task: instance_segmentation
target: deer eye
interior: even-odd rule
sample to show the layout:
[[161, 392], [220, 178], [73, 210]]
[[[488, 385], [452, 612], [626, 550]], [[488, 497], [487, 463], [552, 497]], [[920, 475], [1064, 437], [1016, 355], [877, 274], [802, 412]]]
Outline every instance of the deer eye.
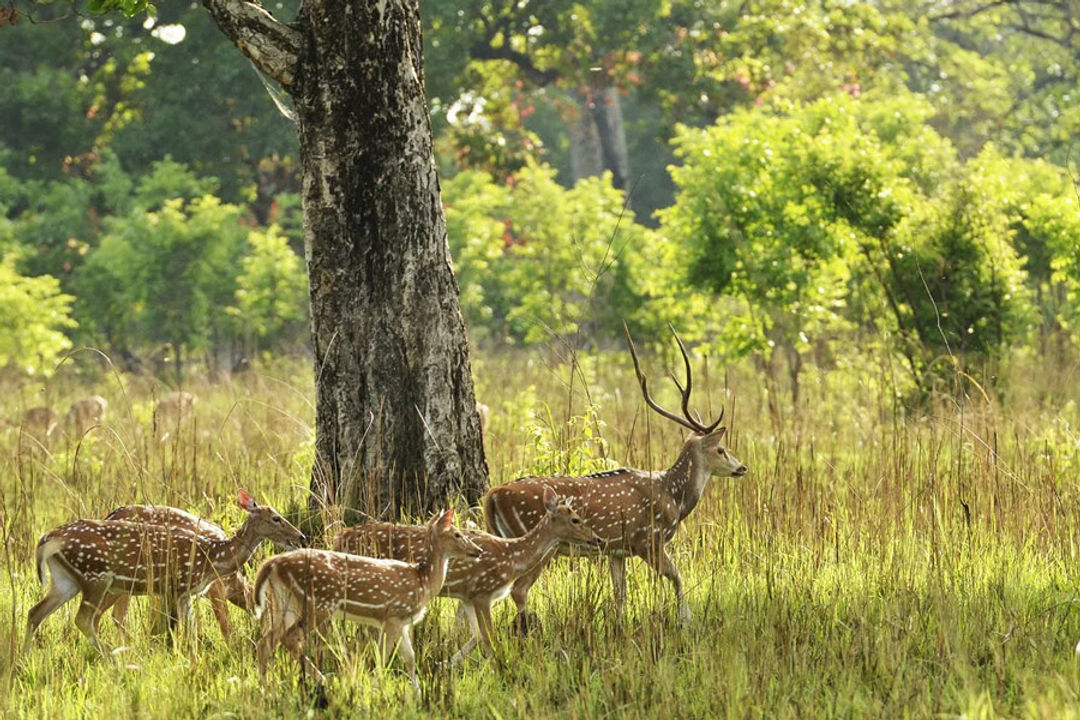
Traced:
[[280, 516], [277, 516], [273, 517], [273, 522], [281, 524], [280, 523], [282, 522], [282, 518]]
[[577, 525], [581, 523], [581, 522], [580, 518], [576, 517], [575, 517], [570, 520], [571, 524]]
[[455, 532], [455, 537], [457, 538], [461, 538], [462, 536], [463, 535], [459, 532]]

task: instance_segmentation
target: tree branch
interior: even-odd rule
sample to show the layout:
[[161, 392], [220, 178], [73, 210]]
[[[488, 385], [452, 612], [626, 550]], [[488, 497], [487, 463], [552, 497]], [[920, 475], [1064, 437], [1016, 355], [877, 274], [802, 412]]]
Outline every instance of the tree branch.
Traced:
[[258, 3], [247, 0], [203, 0], [204, 5], [220, 29], [261, 72], [274, 79], [284, 87], [289, 88], [295, 79], [297, 61], [301, 39], [300, 33], [287, 25], [278, 21]]
[[525, 54], [504, 46], [498, 47], [493, 47], [489, 44], [479, 42], [470, 49], [470, 56], [475, 59], [484, 60], [502, 59], [510, 61], [520, 68], [531, 82], [538, 86], [545, 86], [555, 81], [558, 76], [554, 70], [542, 70], [536, 67], [532, 60]]
[[1015, 4], [1014, 0], [993, 0], [993, 1], [980, 5], [964, 8], [929, 16], [929, 21], [934, 22], [958, 19], [969, 19], [984, 12], [1003, 5], [1011, 5]]

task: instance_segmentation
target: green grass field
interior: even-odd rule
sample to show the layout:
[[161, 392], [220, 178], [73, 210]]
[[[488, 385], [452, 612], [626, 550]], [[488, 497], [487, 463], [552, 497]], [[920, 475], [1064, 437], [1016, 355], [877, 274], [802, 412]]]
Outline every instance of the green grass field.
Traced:
[[[204, 601], [197, 602], [197, 627], [181, 633], [173, 647], [151, 632], [153, 608], [145, 599], [135, 601], [126, 641], [105, 618], [104, 642], [121, 646], [109, 661], [96, 654], [72, 623], [76, 601], [47, 619], [29, 656], [14, 664], [28, 609], [42, 593], [31, 560], [38, 535], [70, 518], [102, 516], [115, 506], [136, 501], [179, 505], [234, 529], [243, 518], [231, 502], [240, 486], [289, 514], [306, 507], [313, 418], [310, 370], [300, 361], [214, 383], [193, 380], [189, 389], [199, 397], [195, 430], [160, 445], [150, 436], [152, 398], [168, 390], [147, 380], [108, 375], [91, 387], [64, 369], [42, 394], [33, 387], [9, 385], [0, 396], [0, 415], [48, 400], [56, 409], [93, 390], [111, 402], [107, 427], [92, 431], [79, 446], [61, 438], [40, 449], [12, 427], [0, 431], [0, 509], [4, 548], [0, 563], [0, 716], [7, 718], [550, 717], [967, 717], [1080, 717], [1080, 579], [1078, 394], [1070, 372], [1016, 359], [999, 382], [1004, 396], [988, 398], [970, 384], [906, 414], [896, 409], [873, 372], [851, 367], [828, 374], [805, 373], [800, 413], [786, 407], [778, 425], [771, 421], [761, 381], [747, 367], [730, 368], [729, 448], [751, 468], [744, 479], [715, 479], [670, 547], [688, 588], [694, 620], [678, 628], [671, 590], [638, 561], [630, 562], [628, 615], [614, 618], [606, 567], [588, 560], [562, 561], [542, 578], [531, 598], [543, 628], [523, 640], [511, 634], [512, 602], [497, 607], [497, 657], [475, 654], [461, 669], [446, 663], [468, 633], [454, 626], [452, 602], [438, 599], [415, 635], [424, 700], [416, 701], [403, 672], [379, 669], [368, 636], [352, 627], [336, 629], [325, 710], [289, 658], [280, 653], [264, 684], [253, 663], [257, 623], [234, 610], [235, 637], [225, 643]], [[475, 362], [479, 399], [492, 408], [486, 442], [493, 483], [534, 472], [578, 473], [625, 465], [661, 469], [676, 458], [683, 430], [645, 410], [624, 355], [604, 355], [571, 371], [537, 353], [481, 355]], [[725, 386], [715, 369], [698, 390], [703, 413], [718, 410]], [[674, 395], [665, 388], [660, 401], [674, 407]], [[659, 380], [661, 359], [646, 360]]]

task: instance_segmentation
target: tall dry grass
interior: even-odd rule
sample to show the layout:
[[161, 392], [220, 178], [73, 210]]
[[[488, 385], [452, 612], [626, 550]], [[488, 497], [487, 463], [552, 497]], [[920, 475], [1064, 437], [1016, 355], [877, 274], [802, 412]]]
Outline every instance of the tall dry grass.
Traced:
[[[154, 606], [137, 602], [127, 640], [107, 626], [105, 641], [122, 646], [111, 661], [97, 657], [72, 624], [73, 605], [48, 619], [31, 654], [12, 665], [28, 608], [40, 594], [31, 559], [38, 534], [75, 516], [100, 517], [116, 505], [137, 501], [178, 504], [235, 529], [241, 518], [230, 502], [241, 485], [287, 513], [304, 510], [311, 449], [311, 373], [303, 363], [287, 363], [220, 382], [193, 381], [187, 389], [199, 396], [196, 422], [169, 442], [156, 444], [151, 423], [152, 398], [166, 389], [146, 380], [108, 375], [91, 386], [64, 372], [41, 393], [11, 387], [0, 398], [0, 414], [15, 415], [28, 398], [47, 397], [57, 409], [91, 389], [110, 399], [110, 420], [79, 440], [58, 438], [42, 448], [10, 427], [0, 432], [0, 505], [4, 546], [0, 569], [1, 714], [12, 717], [481, 717], [1079, 717], [1080, 670], [1073, 650], [1080, 639], [1077, 574], [1080, 443], [1073, 367], [1016, 356], [986, 395], [962, 380], [924, 404], [909, 407], [890, 392], [887, 375], [872, 362], [804, 373], [801, 406], [771, 418], [761, 380], [749, 366], [698, 367], [698, 402], [704, 415], [728, 408], [729, 448], [752, 469], [744, 479], [715, 479], [671, 546], [696, 616], [688, 628], [676, 628], [672, 592], [639, 563], [631, 563], [629, 615], [613, 617], [606, 568], [591, 561], [562, 562], [542, 578], [532, 598], [543, 627], [525, 640], [510, 635], [510, 603], [497, 609], [498, 654], [452, 670], [445, 662], [468, 634], [454, 626], [450, 604], [439, 600], [416, 634], [425, 699], [417, 704], [403, 675], [379, 669], [365, 635], [335, 628], [333, 674], [322, 710], [288, 658], [280, 657], [263, 685], [251, 659], [257, 624], [235, 616], [240, 632], [226, 644], [203, 606], [195, 627], [171, 647], [152, 633]], [[578, 473], [625, 465], [660, 469], [675, 459], [683, 430], [645, 410], [626, 357], [615, 352], [569, 359], [545, 352], [506, 352], [476, 357], [478, 395], [492, 409], [486, 442], [493, 483], [535, 472]], [[657, 388], [674, 357], [646, 359]], [[674, 408], [676, 395], [666, 387], [657, 398]]]

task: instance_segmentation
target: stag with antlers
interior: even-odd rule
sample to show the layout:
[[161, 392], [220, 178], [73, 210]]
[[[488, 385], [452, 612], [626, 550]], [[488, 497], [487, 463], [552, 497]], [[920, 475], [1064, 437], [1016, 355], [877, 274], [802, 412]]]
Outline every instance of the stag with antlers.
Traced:
[[[748, 468], [724, 447], [723, 409], [716, 420], [707, 425], [689, 408], [693, 382], [689, 353], [678, 334], [671, 328], [683, 358], [686, 373], [685, 386], [672, 374], [672, 378], [681, 393], [681, 416], [662, 408], [651, 396], [630, 333], [625, 332], [637, 376], [646, 404], [662, 416], [688, 429], [692, 434], [685, 440], [681, 452], [667, 471], [655, 472], [626, 468], [579, 477], [526, 477], [488, 491], [484, 499], [485, 520], [491, 532], [506, 537], [522, 536], [545, 517], [544, 488], [550, 486], [560, 497], [572, 500], [574, 508], [605, 543], [600, 552], [608, 557], [616, 609], [621, 616], [626, 600], [625, 559], [637, 555], [657, 573], [671, 580], [677, 600], [679, 622], [686, 623], [691, 615], [679, 571], [665, 549], [682, 522], [698, 505], [710, 476], [743, 476]], [[518, 608], [519, 623], [525, 628], [528, 592], [547, 563], [543, 561], [532, 571], [518, 579], [510, 593]]]

